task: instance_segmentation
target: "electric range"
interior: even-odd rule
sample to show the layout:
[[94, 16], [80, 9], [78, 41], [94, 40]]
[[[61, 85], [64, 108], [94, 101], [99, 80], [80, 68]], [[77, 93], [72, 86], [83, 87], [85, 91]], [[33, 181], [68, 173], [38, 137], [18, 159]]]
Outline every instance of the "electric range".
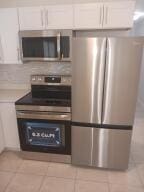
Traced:
[[[37, 157], [41, 157], [40, 160], [47, 159], [50, 161], [67, 162], [71, 162], [71, 76], [55, 76], [39, 75], [31, 76], [31, 92], [26, 95], [20, 99], [15, 103], [17, 118], [18, 125], [18, 129], [20, 141], [21, 151], [29, 158], [39, 156]], [[25, 152], [30, 152], [26, 153]]]

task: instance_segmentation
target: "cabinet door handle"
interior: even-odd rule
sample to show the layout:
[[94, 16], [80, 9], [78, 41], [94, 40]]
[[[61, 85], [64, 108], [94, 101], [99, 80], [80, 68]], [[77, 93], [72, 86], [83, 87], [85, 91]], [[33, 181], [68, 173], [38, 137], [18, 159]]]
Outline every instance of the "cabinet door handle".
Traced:
[[43, 10], [41, 10], [41, 22], [42, 26], [44, 26], [43, 15]]
[[108, 7], [106, 7], [105, 14], [105, 24], [107, 24], [108, 18]]
[[102, 23], [102, 7], [100, 7], [100, 26]]
[[48, 10], [46, 10], [46, 25], [47, 27], [49, 22], [48, 19]]

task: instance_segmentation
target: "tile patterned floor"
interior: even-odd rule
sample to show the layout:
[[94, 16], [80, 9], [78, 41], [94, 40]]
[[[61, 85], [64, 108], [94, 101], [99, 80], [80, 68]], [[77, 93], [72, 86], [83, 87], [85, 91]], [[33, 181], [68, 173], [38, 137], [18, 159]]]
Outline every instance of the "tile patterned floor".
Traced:
[[144, 114], [138, 112], [134, 128], [132, 142], [130, 162], [128, 170], [123, 172], [121, 171], [115, 171], [85, 168], [76, 167], [69, 165], [57, 163], [35, 161], [29, 160], [25, 160], [21, 159], [17, 153], [13, 152], [4, 152], [0, 157], [0, 192], [144, 192]]

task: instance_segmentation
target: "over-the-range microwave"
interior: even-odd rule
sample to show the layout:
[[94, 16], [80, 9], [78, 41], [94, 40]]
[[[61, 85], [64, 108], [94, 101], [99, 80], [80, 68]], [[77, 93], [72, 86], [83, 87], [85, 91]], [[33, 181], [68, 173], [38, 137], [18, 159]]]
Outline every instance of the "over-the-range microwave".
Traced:
[[20, 42], [20, 49], [21, 57], [22, 61], [26, 62], [31, 61], [71, 61], [72, 43], [72, 31], [70, 30], [46, 30], [44, 31], [21, 31], [19, 32]]

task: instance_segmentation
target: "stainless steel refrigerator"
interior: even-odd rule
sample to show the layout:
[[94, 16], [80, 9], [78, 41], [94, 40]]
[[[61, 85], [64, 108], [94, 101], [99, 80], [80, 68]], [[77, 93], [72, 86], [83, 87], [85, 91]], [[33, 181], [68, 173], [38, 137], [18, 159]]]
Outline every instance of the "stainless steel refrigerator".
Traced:
[[73, 51], [72, 74], [72, 163], [76, 165], [83, 165], [107, 168], [122, 169], [126, 169], [128, 166], [130, 150], [131, 139], [135, 113], [139, 78], [142, 55], [142, 38], [122, 37], [116, 38], [73, 38]]

